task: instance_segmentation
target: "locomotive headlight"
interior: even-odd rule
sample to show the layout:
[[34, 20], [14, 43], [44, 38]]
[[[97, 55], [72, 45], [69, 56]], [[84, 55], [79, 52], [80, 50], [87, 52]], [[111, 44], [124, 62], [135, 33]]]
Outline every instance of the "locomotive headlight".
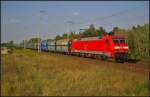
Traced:
[[121, 48], [125, 49], [128, 49], [128, 46], [124, 46]]
[[115, 46], [114, 49], [128, 49], [128, 46]]
[[120, 49], [120, 46], [115, 46], [114, 49]]

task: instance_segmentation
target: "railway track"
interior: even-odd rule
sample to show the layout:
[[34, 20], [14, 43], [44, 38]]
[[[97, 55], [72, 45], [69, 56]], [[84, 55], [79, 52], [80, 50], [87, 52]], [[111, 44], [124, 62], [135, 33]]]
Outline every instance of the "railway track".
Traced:
[[[77, 56], [66, 55], [57, 53], [55, 54], [58, 56], [62, 55], [60, 56], [65, 57], [67, 58], [65, 59], [73, 58], [74, 60], [78, 60], [82, 62], [82, 63], [89, 64], [97, 65], [102, 66], [107, 66], [107, 67], [119, 69], [126, 70], [133, 72], [136, 72], [142, 74], [148, 74], [149, 72], [149, 67], [148, 63], [149, 65], [148, 61], [140, 61], [142, 60], [134, 61], [128, 61], [124, 63], [118, 63], [114, 61], [116, 60], [110, 60], [104, 61], [97, 59], [93, 58], [89, 58], [88, 56], [88, 58]], [[100, 63], [102, 64], [99, 64]]]

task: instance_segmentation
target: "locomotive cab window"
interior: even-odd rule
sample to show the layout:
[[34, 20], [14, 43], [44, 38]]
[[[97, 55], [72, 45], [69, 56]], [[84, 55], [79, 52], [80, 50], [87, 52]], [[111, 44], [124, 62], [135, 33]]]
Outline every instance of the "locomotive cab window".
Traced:
[[127, 39], [125, 38], [114, 38], [113, 41], [115, 43], [127, 43]]
[[119, 40], [115, 39], [112, 41], [115, 43], [119, 43]]
[[125, 43], [125, 39], [120, 39], [120, 43]]

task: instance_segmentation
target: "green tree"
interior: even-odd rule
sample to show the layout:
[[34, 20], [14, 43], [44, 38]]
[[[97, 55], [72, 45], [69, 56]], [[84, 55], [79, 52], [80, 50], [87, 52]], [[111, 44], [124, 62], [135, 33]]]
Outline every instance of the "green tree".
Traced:
[[80, 36], [79, 35], [75, 33], [77, 32], [71, 32], [69, 35], [69, 39], [76, 39]]
[[134, 26], [133, 25], [132, 30], [135, 30], [137, 28]]
[[15, 44], [13, 43], [15, 42], [11, 41], [8, 43], [13, 46]]
[[114, 36], [114, 32], [112, 31], [111, 31], [107, 34], [113, 36]]
[[118, 27], [114, 27], [112, 31], [113, 33], [114, 31], [114, 35], [127, 35], [126, 30]]
[[137, 27], [131, 27], [133, 28], [129, 31], [128, 36], [128, 41], [130, 49], [130, 50], [132, 57], [139, 58], [148, 58], [148, 50], [149, 52], [148, 47], [148, 45], [149, 41], [148, 43], [149, 25], [147, 24], [143, 25], [144, 26], [137, 25]]
[[88, 29], [84, 32], [83, 33], [84, 36], [90, 36], [98, 34], [97, 33], [97, 31], [95, 27], [94, 28], [94, 24], [91, 24]]
[[68, 36], [67, 32], [66, 34], [65, 32], [62, 36], [63, 39], [67, 38]]
[[62, 37], [59, 35], [58, 35], [54, 38], [57, 40], [61, 39]]
[[37, 43], [41, 41], [41, 38], [32, 38], [27, 42], [32, 43]]
[[101, 28], [100, 26], [98, 30], [97, 31], [97, 35], [98, 35], [102, 36], [107, 34], [106, 30], [101, 26]]
[[4, 43], [1, 44], [1, 46], [4, 46], [10, 48], [14, 48], [15, 46], [14, 41], [11, 40], [11, 41]]

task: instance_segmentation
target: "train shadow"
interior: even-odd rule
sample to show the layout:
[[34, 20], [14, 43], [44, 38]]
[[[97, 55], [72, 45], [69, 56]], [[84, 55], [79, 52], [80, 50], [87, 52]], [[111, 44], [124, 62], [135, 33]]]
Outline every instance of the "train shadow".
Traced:
[[[115, 61], [117, 60], [111, 58], [106, 60], [102, 60], [98, 58], [91, 56], [83, 56], [75, 55], [71, 54], [71, 56], [76, 56], [85, 58], [90, 59], [98, 60], [110, 62], [115, 63], [119, 63]], [[124, 61], [126, 63], [136, 63], [140, 61], [139, 59], [133, 59], [129, 58]]]
[[[128, 63], [136, 63], [140, 61], [139, 59], [126, 59], [125, 62]], [[116, 63], [116, 61], [114, 60], [107, 60], [110, 62]], [[118, 62], [117, 61], [117, 63], [118, 63]]]
[[[127, 59], [126, 58], [125, 63], [136, 63], [140, 61], [139, 59]], [[119, 62], [117, 62], [113, 59], [108, 59], [107, 62], [117, 63]]]

